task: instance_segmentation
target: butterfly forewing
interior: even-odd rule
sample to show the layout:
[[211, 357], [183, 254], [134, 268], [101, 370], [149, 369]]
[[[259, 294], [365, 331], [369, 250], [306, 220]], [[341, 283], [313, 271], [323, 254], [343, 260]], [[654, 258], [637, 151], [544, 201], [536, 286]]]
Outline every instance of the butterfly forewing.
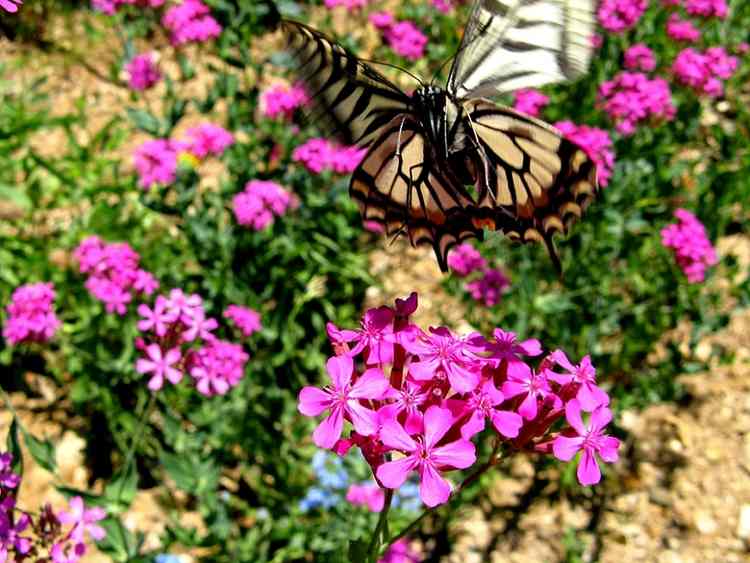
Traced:
[[473, 100], [464, 104], [466, 111], [466, 126], [470, 128], [479, 146], [478, 150], [469, 156], [478, 190], [477, 215], [488, 219], [488, 226], [502, 230], [512, 239], [523, 242], [544, 241], [551, 250], [551, 237], [557, 232], [566, 233], [570, 224], [580, 217], [598, 191], [595, 166], [582, 149], [564, 138], [558, 131], [545, 123], [508, 108], [483, 100]]
[[441, 270], [447, 270], [447, 254], [451, 247], [469, 237], [482, 237], [482, 229], [473, 224], [472, 217], [475, 206], [470, 196], [451, 171], [438, 163], [418, 123], [411, 118], [401, 117], [392, 121], [372, 146], [353, 175], [350, 187], [350, 194], [359, 206], [364, 220], [377, 222], [385, 226], [387, 234], [406, 233], [413, 245], [428, 244], [433, 245]]
[[282, 29], [286, 36], [289, 50], [297, 66], [297, 73], [305, 85], [313, 105], [312, 120], [327, 129], [327, 133], [348, 144], [367, 145], [380, 135], [380, 130], [397, 115], [407, 110], [409, 99], [401, 90], [376, 71], [315, 30], [296, 22], [282, 21]]
[[449, 75], [448, 90], [456, 98], [490, 97], [522, 88], [536, 87], [572, 78], [586, 71], [591, 55], [591, 39], [595, 24], [594, 16], [595, 0], [476, 0], [460, 46]]

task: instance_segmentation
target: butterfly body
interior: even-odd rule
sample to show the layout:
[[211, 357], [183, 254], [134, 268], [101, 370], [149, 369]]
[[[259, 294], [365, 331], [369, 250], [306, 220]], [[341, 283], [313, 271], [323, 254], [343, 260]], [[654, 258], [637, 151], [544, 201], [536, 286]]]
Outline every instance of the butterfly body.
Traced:
[[287, 21], [281, 23], [289, 39], [289, 47], [314, 103], [313, 117], [341, 141], [369, 148], [352, 177], [349, 192], [359, 206], [364, 220], [382, 223], [388, 234], [407, 234], [412, 244], [432, 244], [441, 270], [447, 270], [447, 253], [453, 245], [472, 237], [481, 239], [485, 228], [503, 231], [512, 241], [544, 243], [559, 269], [559, 263], [552, 241], [553, 234], [566, 233], [570, 224], [579, 218], [598, 190], [595, 167], [585, 153], [548, 124], [483, 97], [517, 88], [535, 86], [574, 76], [587, 66], [589, 55], [587, 33], [593, 32], [593, 0], [477, 0], [444, 88], [421, 84], [411, 96], [335, 42], [303, 24]]

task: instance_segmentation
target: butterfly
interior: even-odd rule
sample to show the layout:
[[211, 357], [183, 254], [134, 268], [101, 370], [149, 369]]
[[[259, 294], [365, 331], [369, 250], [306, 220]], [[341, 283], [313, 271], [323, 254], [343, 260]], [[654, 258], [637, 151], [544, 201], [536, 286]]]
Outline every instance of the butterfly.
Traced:
[[562, 137], [559, 131], [542, 121], [491, 101], [488, 97], [568, 79], [585, 72], [591, 57], [591, 38], [594, 28], [594, 0], [476, 0], [448, 76], [445, 88], [423, 83], [410, 95], [339, 44], [302, 23], [282, 19], [281, 26], [298, 73], [312, 99], [311, 118], [341, 142], [368, 148], [365, 156], [351, 177], [350, 194], [359, 206], [363, 219], [383, 225], [388, 235], [407, 235], [412, 245], [431, 244], [441, 270], [447, 271], [447, 254], [454, 245], [473, 237], [482, 240], [485, 228], [501, 231], [513, 241], [544, 243], [558, 271], [561, 266], [552, 239], [557, 232], [564, 235], [598, 193], [595, 165], [581, 148]]

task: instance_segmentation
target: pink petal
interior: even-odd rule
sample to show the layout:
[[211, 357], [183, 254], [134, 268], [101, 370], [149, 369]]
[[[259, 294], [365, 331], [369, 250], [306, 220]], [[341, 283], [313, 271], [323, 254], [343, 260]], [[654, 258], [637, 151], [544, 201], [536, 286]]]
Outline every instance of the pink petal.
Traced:
[[448, 378], [452, 387], [457, 391], [461, 393], [467, 393], [473, 391], [477, 386], [479, 382], [479, 375], [476, 371], [454, 364], [447, 371]]
[[182, 372], [176, 369], [171, 367], [167, 367], [164, 374], [169, 381], [174, 384], [176, 384], [180, 382], [182, 378]]
[[525, 355], [532, 356], [536, 356], [541, 354], [543, 350], [540, 341], [537, 339], [528, 339], [517, 345], [523, 351]]
[[376, 474], [381, 483], [388, 488], [395, 489], [400, 487], [405, 481], [409, 474], [416, 466], [418, 462], [416, 456], [409, 456], [393, 461], [384, 463], [378, 467]]
[[452, 489], [450, 483], [433, 467], [429, 463], [422, 464], [420, 491], [420, 496], [423, 502], [429, 507], [434, 507], [447, 501], [450, 495]]
[[501, 404], [505, 399], [504, 395], [500, 390], [496, 388], [492, 380], [493, 379], [488, 379], [482, 386], [482, 392], [490, 398], [491, 404], [493, 406]]
[[440, 360], [436, 357], [429, 360], [418, 362], [412, 362], [409, 366], [409, 373], [412, 377], [414, 379], [418, 381], [425, 381], [433, 379], [437, 370], [440, 365]]
[[587, 430], [582, 421], [581, 414], [581, 407], [579, 402], [577, 399], [573, 399], [566, 404], [565, 409], [566, 419], [573, 429], [580, 435], [586, 435]]
[[139, 358], [136, 362], [136, 371], [143, 374], [154, 371], [156, 366], [152, 361], [143, 358]]
[[366, 370], [352, 387], [348, 396], [354, 398], [377, 399], [382, 399], [385, 394], [390, 390], [390, 384], [383, 374], [382, 370], [375, 368]]
[[490, 415], [494, 426], [499, 433], [506, 437], [513, 438], [517, 437], [523, 424], [523, 420], [521, 416], [511, 411], [501, 410], [493, 410]]
[[433, 405], [426, 410], [424, 417], [425, 443], [425, 447], [429, 450], [446, 434], [454, 422], [454, 418], [449, 409], [440, 407]]
[[615, 437], [607, 436], [601, 440], [598, 452], [600, 456], [605, 462], [612, 463], [616, 462], [619, 458], [618, 449], [621, 441]]
[[106, 531], [101, 527], [97, 525], [87, 525], [87, 530], [92, 538], [95, 540], [102, 540], [106, 535]]
[[320, 423], [313, 434], [313, 442], [318, 446], [325, 449], [331, 449], [341, 435], [343, 427], [343, 408], [337, 405], [332, 409], [331, 414]]
[[298, 408], [299, 412], [306, 416], [317, 416], [330, 407], [333, 401], [330, 395], [324, 391], [315, 387], [307, 386], [300, 391], [298, 398]]
[[600, 432], [612, 419], [612, 413], [609, 408], [602, 406], [598, 406], [591, 415], [590, 426], [592, 432]]
[[378, 428], [378, 416], [376, 412], [363, 406], [355, 400], [349, 400], [346, 404], [346, 410], [350, 416], [353, 426], [358, 433], [364, 436], [368, 436], [374, 434]]
[[589, 450], [585, 448], [580, 460], [577, 471], [577, 476], [580, 483], [585, 486], [597, 484], [601, 478], [601, 473], [593, 453]]
[[534, 393], [529, 392], [519, 407], [518, 411], [524, 418], [528, 420], [532, 420], [536, 417], [538, 410], [537, 399]]
[[599, 406], [609, 404], [609, 397], [606, 392], [605, 392], [592, 383], [583, 383], [580, 387], [576, 396], [580, 403], [583, 410], [590, 412], [594, 410]]
[[549, 356], [554, 362], [562, 367], [573, 374], [576, 370], [575, 366], [571, 363], [566, 354], [562, 350], [558, 349], [553, 351]]
[[163, 385], [163, 377], [160, 373], [152, 377], [148, 382], [147, 386], [150, 390], [155, 391], [160, 390]]
[[351, 357], [347, 356], [333, 356], [327, 362], [327, 370], [333, 383], [335, 389], [340, 390], [346, 387], [350, 382], [353, 369], [353, 361]]
[[508, 380], [502, 384], [502, 392], [505, 398], [510, 398], [514, 397], [523, 393], [528, 393], [527, 385], [516, 380]]
[[146, 348], [146, 352], [149, 357], [156, 362], [160, 362], [162, 359], [162, 350], [158, 344], [151, 344]]
[[469, 419], [461, 428], [461, 436], [465, 439], [469, 439], [478, 433], [484, 430], [485, 426], [485, 415], [479, 410], [475, 410], [471, 415]]
[[508, 377], [520, 381], [527, 381], [531, 379], [532, 375], [532, 370], [527, 364], [520, 360], [514, 358], [508, 360], [508, 364], [507, 371]]
[[448, 466], [454, 468], [463, 469], [472, 465], [476, 460], [476, 456], [475, 447], [473, 443], [467, 440], [456, 440], [456, 441], [434, 449], [430, 453], [430, 459], [438, 466]]
[[553, 445], [553, 452], [555, 457], [563, 461], [570, 461], [581, 448], [584, 440], [582, 437], [571, 437], [560, 435], [555, 438]]
[[387, 447], [406, 452], [413, 452], [418, 448], [417, 443], [409, 436], [398, 422], [394, 421], [388, 421], [383, 424], [379, 434], [380, 439]]

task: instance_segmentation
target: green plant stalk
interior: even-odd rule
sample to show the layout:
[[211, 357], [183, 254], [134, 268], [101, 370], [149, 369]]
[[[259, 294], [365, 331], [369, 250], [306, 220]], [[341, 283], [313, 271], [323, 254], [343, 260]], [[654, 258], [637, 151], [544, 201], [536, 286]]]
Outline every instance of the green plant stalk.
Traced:
[[394, 492], [393, 489], [386, 489], [383, 509], [381, 510], [377, 524], [372, 536], [368, 549], [368, 561], [371, 563], [376, 563], [380, 552], [380, 548], [382, 544], [381, 540], [381, 536], [387, 529], [387, 518], [390, 508]]

